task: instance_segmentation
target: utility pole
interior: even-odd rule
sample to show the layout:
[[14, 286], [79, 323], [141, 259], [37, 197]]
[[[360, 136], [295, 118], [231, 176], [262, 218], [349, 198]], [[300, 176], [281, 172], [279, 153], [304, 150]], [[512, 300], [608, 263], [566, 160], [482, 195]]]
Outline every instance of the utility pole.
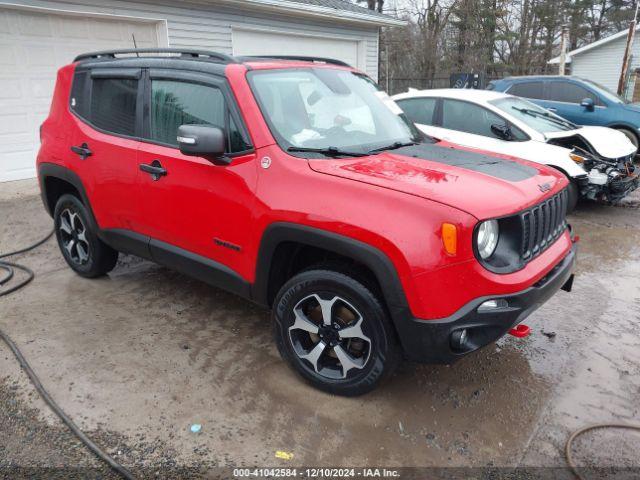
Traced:
[[560, 76], [564, 76], [566, 67], [566, 59], [567, 39], [569, 30], [569, 26], [566, 24], [562, 25], [561, 38], [561, 48], [559, 64], [559, 72], [558, 72]]
[[634, 19], [631, 23], [629, 28], [625, 50], [622, 65], [617, 91], [618, 95], [623, 96], [626, 88], [626, 74], [628, 70], [630, 57], [634, 39], [637, 21], [639, 2], [636, 0]]

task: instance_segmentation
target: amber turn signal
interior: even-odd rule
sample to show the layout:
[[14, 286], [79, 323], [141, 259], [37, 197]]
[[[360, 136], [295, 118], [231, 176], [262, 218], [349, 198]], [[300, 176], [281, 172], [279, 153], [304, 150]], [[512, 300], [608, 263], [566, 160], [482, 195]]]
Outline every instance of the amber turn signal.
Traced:
[[457, 251], [457, 228], [455, 225], [448, 223], [442, 223], [442, 239], [445, 251], [450, 255], [456, 255]]

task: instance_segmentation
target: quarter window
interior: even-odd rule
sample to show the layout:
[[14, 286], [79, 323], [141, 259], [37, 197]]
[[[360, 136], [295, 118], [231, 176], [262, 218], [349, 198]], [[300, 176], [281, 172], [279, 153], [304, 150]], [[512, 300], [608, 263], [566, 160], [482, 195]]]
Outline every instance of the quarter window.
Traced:
[[508, 91], [509, 94], [526, 98], [535, 99], [543, 99], [543, 83], [540, 81], [531, 81], [527, 82], [520, 82], [513, 85]]
[[135, 136], [135, 128], [138, 84], [138, 80], [134, 79], [108, 78], [95, 78], [93, 82], [91, 92], [91, 112], [90, 116], [92, 124], [99, 128], [108, 132], [130, 136]]
[[436, 106], [437, 100], [436, 98], [412, 98], [397, 101], [398, 104], [412, 122], [425, 125], [433, 125], [434, 114]]
[[87, 81], [89, 76], [87, 71], [83, 71], [75, 73], [71, 90], [70, 101], [70, 108], [80, 116], [86, 118], [87, 103], [85, 93]]
[[229, 115], [224, 96], [221, 90], [217, 87], [195, 83], [171, 80], [152, 80], [151, 95], [151, 140], [177, 147], [177, 130], [182, 125], [211, 125], [222, 129], [228, 132], [228, 152], [236, 152], [250, 149], [236, 123]]

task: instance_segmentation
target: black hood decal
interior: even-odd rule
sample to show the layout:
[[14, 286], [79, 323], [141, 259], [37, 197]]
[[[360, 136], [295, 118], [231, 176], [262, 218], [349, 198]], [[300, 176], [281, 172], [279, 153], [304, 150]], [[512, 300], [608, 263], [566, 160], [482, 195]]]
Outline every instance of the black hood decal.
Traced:
[[537, 175], [538, 170], [530, 166], [490, 155], [449, 147], [421, 143], [417, 145], [405, 147], [395, 151], [396, 154], [437, 162], [478, 172], [504, 180], [514, 182], [526, 180]]

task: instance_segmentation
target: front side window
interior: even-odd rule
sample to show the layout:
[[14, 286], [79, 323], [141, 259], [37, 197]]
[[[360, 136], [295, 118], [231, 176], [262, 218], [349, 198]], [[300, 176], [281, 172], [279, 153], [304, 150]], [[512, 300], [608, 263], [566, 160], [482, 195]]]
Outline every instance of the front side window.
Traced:
[[406, 99], [398, 100], [397, 103], [411, 121], [418, 124], [429, 125], [433, 125], [434, 118], [434, 114], [437, 102], [437, 98], [410, 98]]
[[505, 120], [487, 109], [477, 105], [462, 101], [445, 99], [443, 103], [442, 120], [442, 127], [447, 129], [459, 131], [488, 137], [499, 138], [491, 129], [491, 125], [505, 125]]
[[508, 93], [512, 95], [526, 98], [537, 99], [543, 99], [543, 82], [539, 81], [531, 81], [527, 82], [520, 82], [515, 84], [510, 88], [508, 89]]
[[177, 130], [182, 125], [211, 125], [224, 129], [226, 107], [223, 95], [220, 89], [206, 85], [169, 80], [152, 80], [151, 120], [151, 139], [166, 144], [177, 146]]
[[421, 137], [397, 105], [383, 92], [378, 91], [375, 85], [364, 77], [349, 71], [320, 68], [304, 68], [250, 72], [250, 83], [261, 107], [262, 112], [274, 135], [283, 148], [313, 148], [320, 149], [337, 148], [365, 153], [369, 150], [396, 142], [411, 142]]
[[91, 93], [91, 109], [90, 116], [92, 124], [101, 129], [111, 133], [131, 136], [135, 136], [135, 129], [138, 85], [138, 79], [116, 78], [94, 78]]
[[580, 104], [583, 99], [587, 98], [591, 98], [595, 104], [599, 103], [598, 97], [584, 87], [570, 82], [558, 81], [552, 81], [548, 83], [547, 92], [547, 99], [551, 101], [555, 101], [569, 103]]
[[249, 147], [237, 126], [236, 122], [230, 117], [225, 99], [221, 90], [217, 87], [197, 83], [173, 80], [159, 80], [152, 80], [151, 87], [151, 140], [177, 147], [177, 130], [182, 125], [208, 125], [217, 127], [227, 132], [228, 140], [227, 151], [232, 152], [246, 151]]

